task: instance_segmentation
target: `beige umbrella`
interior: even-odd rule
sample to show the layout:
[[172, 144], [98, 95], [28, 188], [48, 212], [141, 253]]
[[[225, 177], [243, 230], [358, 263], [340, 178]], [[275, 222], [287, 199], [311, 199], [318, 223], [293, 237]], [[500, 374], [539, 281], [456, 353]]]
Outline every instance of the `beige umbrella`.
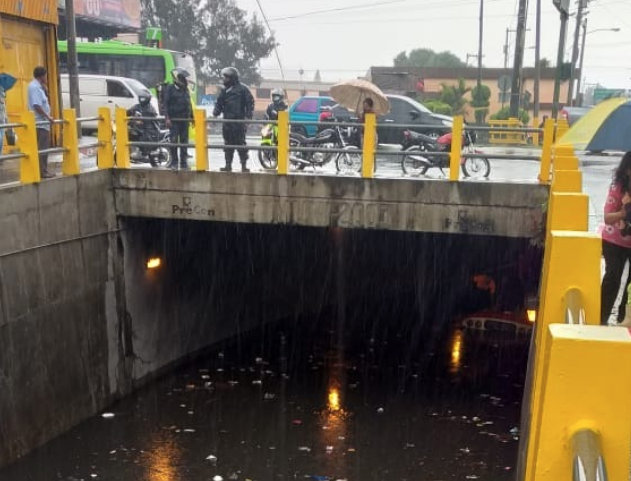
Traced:
[[367, 98], [371, 98], [374, 103], [374, 112], [378, 115], [387, 114], [390, 110], [390, 104], [388, 99], [378, 87], [372, 83], [365, 80], [357, 79], [353, 79], [336, 84], [330, 88], [330, 93], [334, 100], [343, 106], [354, 111], [358, 111], [362, 106], [363, 101]]

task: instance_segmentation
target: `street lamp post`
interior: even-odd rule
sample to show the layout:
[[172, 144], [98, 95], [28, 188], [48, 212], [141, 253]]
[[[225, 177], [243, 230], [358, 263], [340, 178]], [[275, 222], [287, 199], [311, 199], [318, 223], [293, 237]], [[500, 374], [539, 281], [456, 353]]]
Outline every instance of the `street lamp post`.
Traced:
[[603, 31], [620, 32], [620, 27], [606, 28], [601, 28], [593, 30], [587, 32], [587, 19], [584, 20], [582, 27], [583, 32], [579, 64], [579, 75], [577, 79], [577, 83], [576, 92], [578, 99], [578, 106], [583, 106], [583, 97], [580, 92], [581, 88], [581, 80], [583, 73], [584, 53], [585, 49], [586, 37], [587, 35], [596, 32]]

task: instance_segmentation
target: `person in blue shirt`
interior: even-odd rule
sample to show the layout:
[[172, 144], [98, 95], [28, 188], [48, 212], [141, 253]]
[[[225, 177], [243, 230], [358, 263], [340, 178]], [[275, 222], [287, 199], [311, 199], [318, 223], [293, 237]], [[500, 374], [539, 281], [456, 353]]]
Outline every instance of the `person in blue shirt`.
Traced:
[[[51, 142], [51, 126], [54, 120], [51, 114], [51, 110], [47, 90], [47, 69], [41, 66], [37, 66], [34, 70], [33, 75], [34, 79], [28, 85], [28, 108], [35, 113], [38, 151], [40, 151], [50, 148]], [[44, 153], [39, 153], [40, 174], [42, 178], [50, 178], [55, 175], [48, 171], [48, 154]]]

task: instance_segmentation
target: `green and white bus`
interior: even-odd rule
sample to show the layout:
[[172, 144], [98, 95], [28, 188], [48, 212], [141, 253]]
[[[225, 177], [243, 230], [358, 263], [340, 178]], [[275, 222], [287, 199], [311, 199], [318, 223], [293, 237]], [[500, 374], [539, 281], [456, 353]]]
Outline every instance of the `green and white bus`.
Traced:
[[[77, 42], [78, 68], [78, 74], [106, 75], [132, 78], [138, 80], [150, 89], [154, 95], [158, 96], [157, 89], [165, 83], [172, 83], [171, 71], [177, 67], [182, 67], [190, 73], [190, 81], [193, 103], [197, 104], [197, 82], [195, 66], [192, 56], [185, 53], [112, 40], [99, 42]], [[59, 69], [61, 73], [67, 73], [67, 41], [58, 41], [58, 47], [60, 62]]]

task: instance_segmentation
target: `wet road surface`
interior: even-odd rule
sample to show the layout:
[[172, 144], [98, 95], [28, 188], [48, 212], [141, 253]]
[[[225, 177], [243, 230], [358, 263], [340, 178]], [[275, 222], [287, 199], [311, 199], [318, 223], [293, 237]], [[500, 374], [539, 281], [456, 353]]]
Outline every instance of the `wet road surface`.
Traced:
[[413, 312], [395, 301], [350, 314], [330, 312], [317, 318], [301, 318], [273, 324], [222, 343], [193, 361], [154, 382], [0, 472], [2, 481], [101, 480], [125, 481], [314, 480], [388, 481], [393, 480], [513, 480], [517, 456], [519, 412], [526, 366], [527, 345], [472, 341], [461, 331], [445, 325], [431, 328], [419, 326]]

